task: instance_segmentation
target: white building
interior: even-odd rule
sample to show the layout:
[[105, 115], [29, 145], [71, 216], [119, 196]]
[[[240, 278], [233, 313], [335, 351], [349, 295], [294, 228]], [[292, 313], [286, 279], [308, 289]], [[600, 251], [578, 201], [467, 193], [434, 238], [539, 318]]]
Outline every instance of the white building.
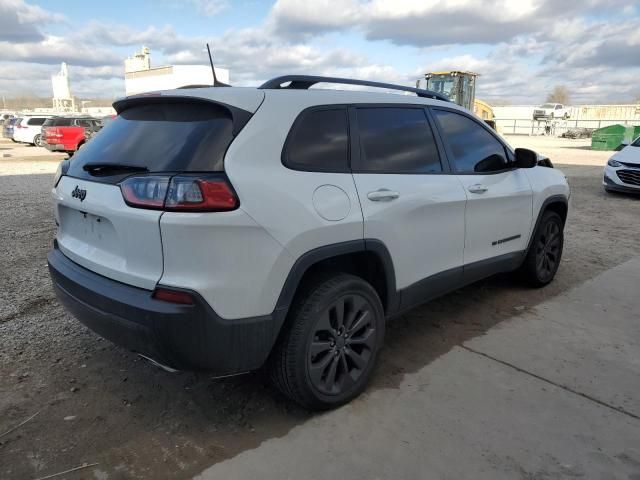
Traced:
[[[127, 96], [146, 92], [177, 88], [189, 85], [213, 85], [213, 76], [210, 66], [200, 65], [176, 65], [151, 68], [150, 53], [148, 48], [143, 47], [141, 51], [125, 60], [125, 91]], [[218, 80], [225, 83], [229, 83], [229, 70], [222, 68], [216, 68], [216, 75]]]

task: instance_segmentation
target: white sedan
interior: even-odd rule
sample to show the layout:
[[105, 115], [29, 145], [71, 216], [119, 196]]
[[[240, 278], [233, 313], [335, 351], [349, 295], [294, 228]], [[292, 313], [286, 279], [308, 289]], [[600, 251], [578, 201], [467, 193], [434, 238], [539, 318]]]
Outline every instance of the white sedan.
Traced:
[[613, 191], [633, 193], [640, 193], [640, 136], [634, 142], [612, 155], [604, 169], [603, 186], [607, 192]]

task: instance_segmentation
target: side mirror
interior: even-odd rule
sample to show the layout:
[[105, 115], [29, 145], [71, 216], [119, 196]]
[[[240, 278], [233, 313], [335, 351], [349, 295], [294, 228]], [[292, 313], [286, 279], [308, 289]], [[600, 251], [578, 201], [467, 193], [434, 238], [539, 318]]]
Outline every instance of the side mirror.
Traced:
[[537, 165], [538, 157], [537, 153], [531, 150], [523, 148], [515, 148], [515, 157], [514, 164], [516, 168], [532, 168]]

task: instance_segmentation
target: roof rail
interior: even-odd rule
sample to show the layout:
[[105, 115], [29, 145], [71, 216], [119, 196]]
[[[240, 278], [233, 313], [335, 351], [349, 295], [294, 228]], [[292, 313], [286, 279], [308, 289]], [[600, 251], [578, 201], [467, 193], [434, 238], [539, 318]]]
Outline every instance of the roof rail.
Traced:
[[[264, 83], [258, 88], [263, 89], [308, 89], [315, 84], [320, 83], [326, 83], [356, 85], [411, 92], [422, 98], [430, 98], [450, 102], [449, 98], [439, 93], [428, 90], [405, 86], [380, 82], [343, 78], [318, 76], [300, 75], [286, 75], [271, 79]], [[290, 83], [286, 86], [283, 86], [284, 83]]]

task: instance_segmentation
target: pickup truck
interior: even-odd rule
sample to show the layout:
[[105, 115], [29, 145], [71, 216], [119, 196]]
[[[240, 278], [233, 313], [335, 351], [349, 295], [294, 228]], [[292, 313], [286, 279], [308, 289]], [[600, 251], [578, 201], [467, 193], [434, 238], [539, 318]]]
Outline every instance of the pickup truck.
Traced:
[[535, 108], [533, 112], [533, 120], [544, 119], [568, 119], [570, 116], [569, 108], [562, 104], [556, 103], [547, 103]]
[[62, 151], [67, 153], [71, 156], [85, 143], [102, 128], [102, 123], [99, 119], [91, 117], [54, 117], [46, 120], [42, 128], [42, 132], [43, 146], [51, 151]]

